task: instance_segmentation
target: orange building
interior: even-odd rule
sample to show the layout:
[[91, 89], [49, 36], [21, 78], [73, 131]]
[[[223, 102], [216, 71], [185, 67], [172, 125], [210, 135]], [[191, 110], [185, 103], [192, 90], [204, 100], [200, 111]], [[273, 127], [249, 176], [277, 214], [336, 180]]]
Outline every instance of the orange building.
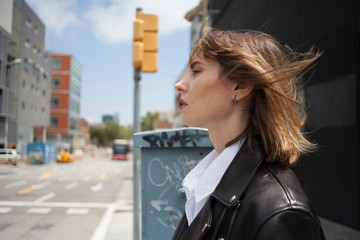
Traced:
[[80, 105], [81, 83], [81, 66], [77, 60], [72, 55], [57, 53], [50, 53], [53, 60], [52, 77], [51, 111], [50, 124], [46, 131], [47, 141], [54, 142], [57, 147], [67, 146], [76, 147], [84, 147], [82, 146], [78, 146], [77, 139], [81, 138], [80, 123], [81, 120], [80, 115]]

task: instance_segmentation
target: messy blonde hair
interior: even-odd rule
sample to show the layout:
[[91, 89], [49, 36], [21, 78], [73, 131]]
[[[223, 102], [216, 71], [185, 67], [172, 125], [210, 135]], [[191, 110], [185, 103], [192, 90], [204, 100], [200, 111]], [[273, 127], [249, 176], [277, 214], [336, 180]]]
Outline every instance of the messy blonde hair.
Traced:
[[230, 31], [210, 30], [203, 34], [199, 41], [190, 54], [190, 60], [197, 54], [202, 53], [205, 58], [216, 60], [221, 66], [220, 78], [237, 82], [240, 87], [253, 86], [249, 106], [249, 120], [247, 128], [244, 132], [250, 139], [252, 135], [260, 135], [267, 157], [267, 162], [280, 164], [284, 166], [289, 166], [295, 163], [301, 154], [313, 150], [315, 145], [308, 141], [301, 132], [301, 128], [305, 122], [306, 117], [303, 103], [298, 94], [298, 89], [301, 79], [310, 68], [310, 65], [322, 54], [313, 47], [305, 53], [294, 52], [291, 48], [280, 43], [270, 35], [257, 31]]

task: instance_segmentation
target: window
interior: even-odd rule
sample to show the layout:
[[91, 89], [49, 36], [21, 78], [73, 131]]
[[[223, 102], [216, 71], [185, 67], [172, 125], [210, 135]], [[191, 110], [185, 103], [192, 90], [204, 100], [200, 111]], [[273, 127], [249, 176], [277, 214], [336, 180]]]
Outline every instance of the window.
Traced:
[[36, 71], [37, 69], [35, 65], [35, 62], [32, 66], [32, 72], [34, 77], [36, 75]]
[[58, 117], [56, 116], [51, 116], [50, 121], [50, 126], [53, 127], [57, 127], [58, 125]]
[[46, 112], [45, 111], [45, 108], [43, 106], [41, 109], [42, 113]]
[[35, 26], [34, 29], [34, 34], [37, 35], [39, 34], [39, 30], [37, 26]]
[[46, 53], [44, 53], [44, 60], [46, 64], [49, 60], [49, 55]]
[[62, 62], [61, 59], [53, 59], [53, 69], [61, 69]]
[[37, 81], [38, 83], [40, 81], [40, 77], [41, 73], [39, 68], [36, 68], [35, 72]]
[[6, 76], [5, 81], [6, 79], [5, 85], [6, 87], [11, 88], [12, 71], [12, 70], [11, 66], [7, 66], [6, 69], [6, 74], [5, 78]]
[[2, 110], [2, 102], [3, 102], [2, 98], [3, 94], [2, 93], [2, 89], [0, 89], [0, 113]]
[[51, 100], [51, 107], [55, 107], [53, 108], [59, 107], [59, 98], [57, 97], [52, 97]]
[[37, 54], [38, 52], [37, 46], [35, 44], [33, 47], [33, 52], [32, 50], [33, 54]]
[[45, 72], [44, 70], [43, 75], [43, 79], [46, 80], [48, 76], [48, 72]]
[[30, 68], [30, 64], [28, 60], [26, 59], [24, 62], [24, 68], [27, 72]]
[[23, 100], [21, 104], [22, 110], [25, 110], [26, 106], [24, 101]]
[[60, 88], [60, 78], [53, 78], [52, 81], [52, 88]]
[[29, 49], [31, 48], [31, 44], [29, 39], [26, 39], [24, 43], [24, 46]]
[[42, 93], [43, 96], [46, 96], [46, 90], [43, 90]]
[[32, 23], [30, 18], [27, 18], [25, 24], [28, 28], [31, 28], [32, 27]]
[[23, 89], [27, 90], [29, 88], [28, 81], [27, 80], [23, 80]]

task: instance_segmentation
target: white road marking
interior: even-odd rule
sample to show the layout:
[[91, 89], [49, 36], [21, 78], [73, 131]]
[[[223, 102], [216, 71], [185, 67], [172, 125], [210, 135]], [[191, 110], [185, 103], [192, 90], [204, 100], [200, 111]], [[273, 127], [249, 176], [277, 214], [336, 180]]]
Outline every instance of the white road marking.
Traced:
[[9, 213], [12, 209], [13, 208], [0, 207], [0, 213]]
[[53, 193], [50, 193], [34, 201], [38, 203], [43, 202], [51, 198], [55, 197], [55, 193], [51, 192]]
[[91, 186], [91, 190], [94, 192], [98, 192], [99, 191], [103, 188], [103, 184], [101, 183], [96, 184], [98, 185]]
[[107, 230], [110, 224], [115, 211], [115, 204], [112, 204], [108, 206], [107, 209], [104, 214], [102, 219], [101, 219], [100, 223], [97, 227], [91, 239], [92, 240], [104, 240], [107, 232]]
[[8, 184], [4, 187], [8, 189], [9, 188], [20, 186], [25, 184], [28, 182], [25, 180], [23, 180], [21, 181], [9, 184]]
[[0, 179], [3, 179], [7, 177], [6, 175], [0, 175]]
[[87, 208], [69, 208], [66, 213], [72, 215], [85, 215], [89, 213], [89, 209]]
[[87, 208], [105, 208], [109, 207], [109, 206], [114, 203], [97, 203], [77, 202], [40, 202], [42, 203], [31, 201], [0, 201], [0, 206], [13, 207], [35, 207], [40, 205], [43, 207], [60, 207], [65, 208], [63, 207], [70, 208], [84, 207]]
[[48, 214], [51, 210], [51, 208], [31, 208], [29, 209], [28, 209], [27, 213], [32, 214]]
[[76, 187], [77, 185], [78, 187], [78, 182], [75, 182], [71, 183], [65, 186], [65, 189], [68, 190], [69, 190]]

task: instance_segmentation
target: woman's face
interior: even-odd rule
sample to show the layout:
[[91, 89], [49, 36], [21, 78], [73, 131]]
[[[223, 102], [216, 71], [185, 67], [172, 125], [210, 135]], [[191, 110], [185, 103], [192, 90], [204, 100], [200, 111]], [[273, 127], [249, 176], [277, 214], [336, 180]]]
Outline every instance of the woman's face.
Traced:
[[209, 128], [214, 125], [224, 123], [224, 120], [228, 118], [233, 110], [233, 105], [232, 100], [234, 93], [235, 84], [226, 79], [219, 79], [220, 72], [221, 68], [218, 62], [214, 60], [204, 58], [203, 54], [197, 54], [190, 60], [189, 67], [189, 73], [180, 81], [175, 86], [176, 90], [181, 93], [181, 97], [180, 101], [182, 104], [180, 108], [183, 113], [183, 121], [185, 125], [193, 127], [202, 127]]

